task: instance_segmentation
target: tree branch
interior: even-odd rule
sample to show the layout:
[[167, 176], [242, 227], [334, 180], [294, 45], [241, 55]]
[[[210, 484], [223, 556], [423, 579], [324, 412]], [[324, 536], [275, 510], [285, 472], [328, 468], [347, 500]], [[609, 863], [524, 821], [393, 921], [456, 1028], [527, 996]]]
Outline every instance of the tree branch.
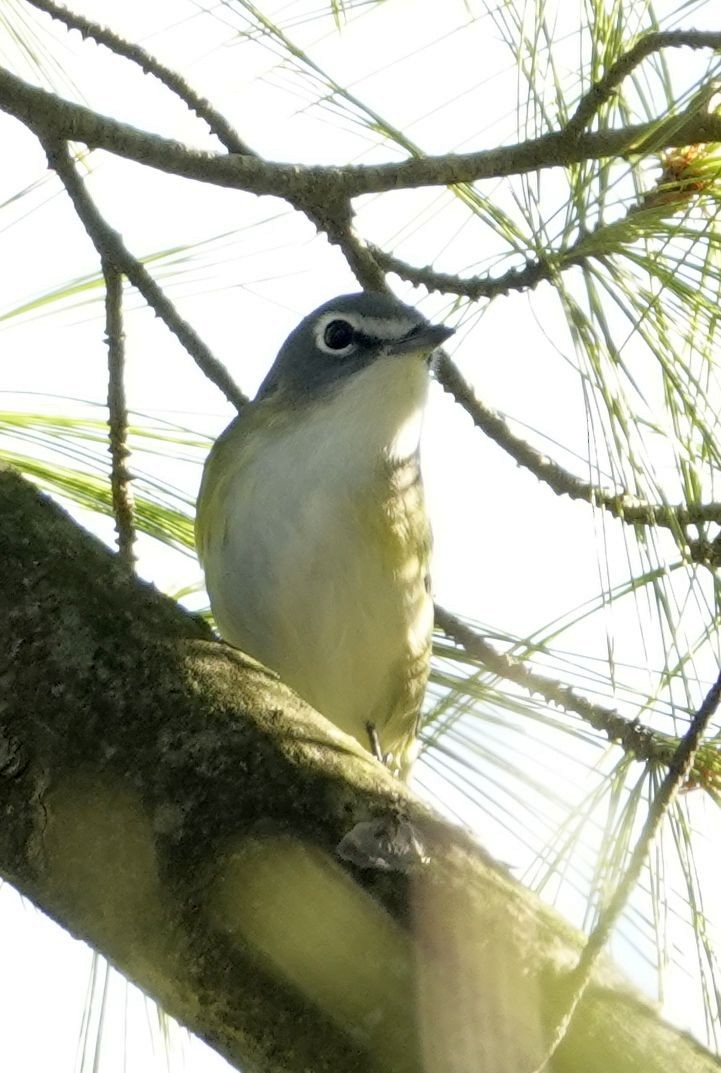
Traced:
[[629, 524], [658, 526], [677, 531], [687, 526], [709, 522], [721, 523], [721, 503], [713, 502], [702, 504], [652, 504], [626, 492], [615, 492], [587, 483], [510, 431], [505, 418], [482, 402], [447, 355], [442, 351], [436, 363], [436, 376], [440, 384], [466, 411], [477, 426], [517, 462], [546, 484], [558, 495], [565, 495], [574, 500], [582, 500], [608, 511], [613, 516]]
[[47, 155], [49, 165], [59, 176], [81, 221], [101, 258], [110, 261], [118, 270], [122, 271], [143, 296], [148, 304], [175, 335], [208, 379], [218, 387], [229, 401], [239, 410], [248, 400], [234, 382], [227, 369], [212, 353], [190, 324], [182, 318], [174, 306], [141, 262], [129, 252], [119, 233], [108, 225], [90, 197], [72, 161], [66, 144], [55, 141], [46, 135], [41, 137]]
[[692, 561], [705, 566], [713, 571], [721, 567], [721, 533], [712, 540], [702, 538], [689, 540], [688, 544], [689, 554]]
[[110, 480], [117, 537], [119, 559], [131, 570], [135, 561], [134, 547], [136, 534], [133, 499], [130, 483], [133, 478], [126, 463], [130, 453], [127, 442], [128, 418], [124, 380], [124, 366], [125, 360], [122, 309], [123, 278], [121, 272], [107, 260], [103, 258], [102, 267], [105, 281], [106, 335], [108, 350], [108, 423], [111, 464]]
[[[462, 647], [473, 659], [477, 659], [494, 674], [518, 685], [532, 693], [542, 696], [546, 702], [577, 714], [591, 727], [602, 732], [608, 739], [642, 762], [669, 767], [674, 763], [679, 741], [652, 729], [636, 720], [623, 717], [614, 709], [591, 701], [566, 684], [533, 670], [522, 661], [497, 649], [461, 619], [436, 604], [435, 611], [435, 623], [444, 633]], [[688, 785], [718, 792], [721, 784], [719, 773], [719, 750], [710, 745], [707, 753], [698, 756], [689, 773]]]
[[565, 268], [580, 262], [584, 257], [575, 257], [568, 251], [560, 251], [556, 254], [549, 254], [548, 259], [528, 261], [522, 268], [513, 268], [495, 278], [486, 275], [467, 277], [437, 271], [431, 266], [417, 267], [372, 244], [370, 248], [377, 263], [387, 272], [391, 272], [415, 286], [423, 286], [429, 291], [466, 297], [474, 301], [483, 298], [490, 299], [508, 294], [512, 291], [532, 289], [541, 281], [552, 279], [561, 266]]
[[690, 30], [675, 30], [663, 32], [654, 32], [643, 35], [611, 65], [605, 74], [580, 101], [575, 112], [565, 127], [567, 133], [578, 135], [591, 119], [610, 98], [622, 81], [645, 59], [653, 53], [664, 49], [685, 47], [697, 50], [706, 49], [717, 51], [721, 50], [721, 33]]
[[84, 38], [89, 38], [106, 47], [114, 53], [138, 65], [146, 73], [155, 77], [186, 104], [198, 117], [205, 121], [211, 131], [229, 152], [257, 156], [255, 152], [244, 142], [222, 114], [217, 111], [206, 99], [197, 94], [177, 72], [167, 67], [140, 46], [126, 40], [114, 32], [50, 0], [25, 0], [32, 6], [64, 24], [69, 29], [77, 29]]
[[[84, 938], [245, 1073], [420, 1073], [428, 1068], [501, 1073], [534, 1068], [545, 1052], [562, 993], [563, 968], [577, 959], [583, 940], [537, 899], [493, 865], [465, 834], [438, 820], [361, 747], [311, 710], [257, 663], [211, 639], [208, 628], [124, 570], [115, 557], [13, 472], [0, 470], [0, 873], [71, 931]], [[638, 1073], [715, 1073], [716, 1061], [704, 1048], [664, 1024], [605, 967], [597, 967], [578, 1016], [555, 1057], [554, 1073]], [[374, 827], [403, 821], [418, 831], [432, 862], [395, 873], [359, 869], [340, 859], [335, 848], [348, 830], [371, 820]]]
[[191, 149], [177, 142], [138, 129], [41, 90], [0, 67], [0, 108], [18, 119], [37, 133], [63, 140], [75, 140], [178, 176], [258, 194], [321, 206], [325, 198], [348, 200], [364, 194], [475, 181], [564, 166], [590, 159], [637, 157], [657, 153], [662, 149], [721, 140], [721, 117], [692, 108], [677, 116], [618, 129], [586, 133], [577, 138], [561, 130], [514, 145], [468, 153], [412, 158], [396, 163], [373, 165], [319, 166], [273, 163], [245, 155], [217, 154]]
[[594, 967], [638, 880], [662, 821], [691, 770], [704, 733], [721, 700], [721, 671], [694, 717], [687, 731], [679, 742], [662, 782], [654, 798], [625, 872], [600, 916], [588, 939], [577, 964], [568, 977], [567, 984], [570, 997], [554, 1033], [549, 1051], [539, 1069], [545, 1069], [565, 1037], [575, 1016], [584, 993], [589, 984]]

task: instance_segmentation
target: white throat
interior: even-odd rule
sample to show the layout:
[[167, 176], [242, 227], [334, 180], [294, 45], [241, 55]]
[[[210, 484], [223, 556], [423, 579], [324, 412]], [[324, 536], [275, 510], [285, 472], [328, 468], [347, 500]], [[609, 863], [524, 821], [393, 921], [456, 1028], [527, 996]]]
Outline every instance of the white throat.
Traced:
[[424, 407], [428, 390], [428, 364], [417, 355], [383, 357], [351, 377], [326, 400], [316, 404], [308, 423], [314, 426], [319, 439], [341, 455], [346, 466], [352, 466], [354, 458], [361, 465], [366, 460], [375, 462], [380, 455], [392, 462], [404, 462], [418, 451]]

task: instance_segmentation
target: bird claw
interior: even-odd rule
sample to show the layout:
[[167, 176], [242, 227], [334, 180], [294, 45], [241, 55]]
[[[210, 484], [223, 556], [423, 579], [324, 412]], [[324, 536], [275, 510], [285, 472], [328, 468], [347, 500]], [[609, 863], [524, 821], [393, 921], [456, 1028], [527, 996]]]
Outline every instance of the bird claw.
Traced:
[[366, 730], [368, 734], [370, 743], [370, 750], [375, 759], [377, 760], [397, 777], [399, 777], [401, 769], [399, 764], [396, 759], [395, 755], [391, 752], [384, 753], [381, 746], [379, 736], [375, 724], [366, 721]]

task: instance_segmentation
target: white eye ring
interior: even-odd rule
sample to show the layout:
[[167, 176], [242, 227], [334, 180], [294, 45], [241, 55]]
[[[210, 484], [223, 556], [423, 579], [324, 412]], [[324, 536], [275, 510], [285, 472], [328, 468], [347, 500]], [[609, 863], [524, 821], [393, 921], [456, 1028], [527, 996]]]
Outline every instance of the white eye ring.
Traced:
[[347, 320], [338, 319], [332, 321], [325, 327], [323, 335], [323, 344], [327, 350], [338, 353], [346, 353], [356, 344], [356, 334], [351, 324]]
[[315, 326], [314, 333], [316, 346], [324, 353], [334, 357], [344, 357], [357, 349], [358, 343], [357, 333], [358, 329], [355, 318], [341, 313], [332, 313], [324, 316]]

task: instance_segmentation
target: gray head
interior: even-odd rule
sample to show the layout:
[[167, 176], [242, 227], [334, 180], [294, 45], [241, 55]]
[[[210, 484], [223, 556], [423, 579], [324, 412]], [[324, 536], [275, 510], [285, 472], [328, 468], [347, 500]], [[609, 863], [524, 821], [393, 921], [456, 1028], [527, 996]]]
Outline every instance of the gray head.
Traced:
[[453, 329], [428, 322], [418, 311], [389, 295], [369, 292], [362, 292], [339, 296], [325, 303], [301, 321], [284, 342], [256, 397], [263, 398], [280, 389], [287, 390], [300, 397], [311, 397], [325, 392], [379, 359], [414, 354], [421, 358], [429, 358], [433, 351], [453, 333]]

